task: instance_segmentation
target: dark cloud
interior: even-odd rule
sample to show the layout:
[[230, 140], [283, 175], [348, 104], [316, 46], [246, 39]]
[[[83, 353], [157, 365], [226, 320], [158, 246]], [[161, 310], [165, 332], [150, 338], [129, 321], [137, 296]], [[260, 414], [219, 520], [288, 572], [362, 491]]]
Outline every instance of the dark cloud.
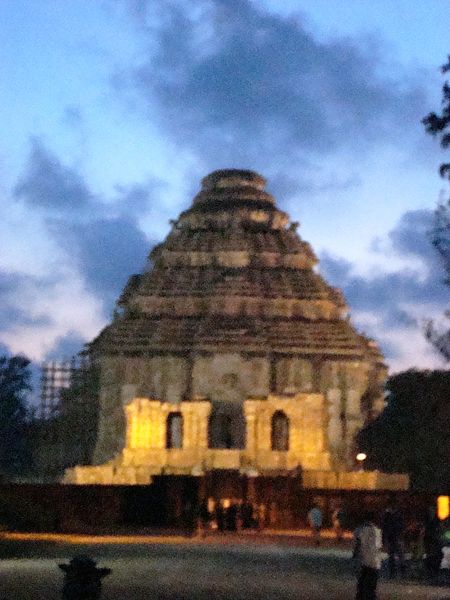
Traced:
[[117, 195], [114, 201], [119, 213], [128, 217], [132, 216], [136, 218], [140, 217], [148, 211], [154, 198], [156, 192], [160, 190], [163, 185], [160, 181], [153, 180], [143, 184], [138, 183], [130, 185], [116, 185], [115, 188]]
[[[321, 257], [321, 271], [332, 284], [341, 288], [352, 310], [372, 313], [382, 320], [384, 330], [415, 328], [423, 326], [417, 319], [416, 309], [426, 306], [441, 307], [442, 312], [448, 303], [449, 291], [443, 282], [444, 272], [438, 256], [431, 243], [429, 233], [432, 227], [434, 216], [432, 211], [418, 210], [404, 213], [398, 224], [388, 235], [388, 246], [381, 240], [377, 240], [377, 248], [381, 255], [418, 259], [415, 267], [405, 268], [392, 272], [363, 277], [354, 273], [351, 262], [324, 253]], [[370, 332], [376, 336], [377, 331]]]
[[350, 261], [339, 257], [335, 257], [326, 252], [323, 252], [320, 257], [320, 269], [333, 284], [343, 286], [338, 282], [345, 282], [351, 277], [352, 265]]
[[410, 211], [403, 214], [397, 227], [389, 233], [389, 239], [395, 251], [399, 254], [403, 256], [417, 257], [426, 260], [428, 266], [434, 269], [439, 265], [436, 259], [436, 252], [431, 243], [431, 232], [435, 224], [435, 215], [431, 210], [420, 210]]
[[103, 301], [106, 310], [110, 311], [122, 288], [131, 274], [142, 270], [147, 255], [149, 251], [150, 243], [145, 235], [134, 222], [123, 217], [119, 218], [93, 220], [87, 223], [66, 222], [62, 228], [59, 221], [52, 222], [51, 229], [54, 236], [75, 262], [81, 273], [90, 291]]
[[235, 165], [265, 168], [311, 151], [323, 155], [348, 147], [358, 147], [359, 152], [379, 140], [396, 141], [404, 137], [405, 122], [419, 122], [423, 111], [424, 93], [420, 86], [407, 77], [393, 81], [381, 75], [382, 63], [372, 44], [354, 43], [347, 39], [329, 42], [318, 41], [299, 21], [266, 12], [257, 3], [246, 0], [199, 0], [191, 2], [166, 2], [159, 21], [157, 2], [140, 2], [140, 10], [135, 13], [149, 42], [148, 58], [132, 69], [120, 73], [121, 87], [139, 92], [153, 118], [155, 105], [162, 125], [180, 144], [194, 150], [211, 166]]
[[46, 356], [44, 360], [66, 360], [70, 359], [82, 350], [87, 340], [75, 332], [70, 331], [66, 334], [57, 340], [56, 344]]
[[142, 269], [151, 244], [138, 225], [137, 216], [145, 213], [158, 182], [151, 181], [144, 185], [116, 186], [116, 195], [109, 203], [92, 193], [84, 179], [75, 169], [65, 166], [58, 157], [51, 153], [40, 140], [34, 138], [27, 165], [15, 189], [15, 194], [17, 198], [43, 212], [49, 233], [65, 252], [91, 292], [103, 302], [105, 314], [109, 314], [120, 291], [130, 274]]
[[32, 138], [31, 143], [31, 150], [25, 171], [19, 179], [14, 190], [14, 196], [29, 205], [34, 207], [51, 211], [79, 213], [87, 208], [95, 201], [82, 177], [73, 169], [63, 165], [56, 156], [45, 147], [39, 138]]

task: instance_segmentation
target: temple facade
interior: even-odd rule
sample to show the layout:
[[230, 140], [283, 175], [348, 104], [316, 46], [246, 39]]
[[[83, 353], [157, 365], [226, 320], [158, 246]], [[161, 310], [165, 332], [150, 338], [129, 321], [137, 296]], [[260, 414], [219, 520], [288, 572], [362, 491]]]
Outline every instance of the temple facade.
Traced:
[[[332, 487], [355, 477], [355, 435], [365, 422], [382, 409], [386, 368], [377, 345], [357, 332], [349, 321], [348, 310], [340, 291], [328, 285], [315, 270], [316, 258], [309, 244], [300, 238], [288, 215], [277, 208], [274, 198], [265, 191], [265, 179], [254, 172], [232, 169], [216, 171], [205, 177], [191, 207], [178, 217], [164, 242], [151, 251], [146, 272], [131, 277], [120, 298], [113, 322], [90, 344], [90, 352], [100, 368], [100, 400], [99, 421], [93, 464], [68, 470], [64, 481], [78, 483], [149, 483], [156, 474], [183, 474], [202, 475], [212, 470], [231, 469], [252, 475], [301, 473], [310, 486]], [[360, 474], [370, 487], [376, 487], [376, 475]]]

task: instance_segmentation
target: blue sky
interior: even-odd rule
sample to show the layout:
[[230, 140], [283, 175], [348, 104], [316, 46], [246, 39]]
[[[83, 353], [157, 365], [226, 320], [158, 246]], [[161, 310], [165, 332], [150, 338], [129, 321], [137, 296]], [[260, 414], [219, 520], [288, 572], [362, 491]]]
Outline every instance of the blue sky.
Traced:
[[409, 367], [433, 367], [442, 364], [422, 336], [424, 319], [441, 315], [448, 304], [448, 291], [442, 283], [445, 272], [428, 240], [435, 206], [446, 185], [437, 176], [437, 166], [445, 158], [436, 141], [425, 135], [420, 121], [428, 112], [439, 108], [442, 79], [439, 69], [449, 52], [450, 13], [447, 2], [360, 0], [331, 3], [327, 0], [182, 0], [76, 0], [3, 0], [0, 4], [0, 208], [0, 348], [29, 355], [35, 361], [72, 354], [107, 324], [117, 297], [129, 274], [143, 269], [149, 249], [168, 233], [168, 221], [189, 205], [202, 177], [214, 168], [237, 167], [254, 169], [266, 176], [280, 207], [301, 223], [299, 234], [311, 243], [321, 260], [320, 269], [330, 282], [344, 289], [357, 328], [379, 340], [393, 371]]

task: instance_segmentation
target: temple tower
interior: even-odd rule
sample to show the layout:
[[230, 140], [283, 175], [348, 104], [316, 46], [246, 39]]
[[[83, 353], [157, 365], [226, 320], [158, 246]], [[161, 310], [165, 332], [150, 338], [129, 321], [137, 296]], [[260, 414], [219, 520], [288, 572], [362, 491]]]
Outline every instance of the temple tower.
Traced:
[[[248, 439], [253, 417], [251, 401], [270, 402], [275, 406], [280, 398], [285, 399], [295, 421], [297, 403], [308, 396], [301, 419], [314, 415], [315, 422], [309, 425], [320, 428], [329, 468], [337, 470], [354, 466], [354, 436], [369, 415], [380, 406], [386, 369], [376, 344], [357, 333], [349, 321], [347, 307], [339, 290], [329, 286], [314, 269], [317, 260], [309, 244], [300, 238], [288, 215], [277, 208], [274, 198], [265, 191], [265, 179], [253, 171], [228, 169], [213, 172], [202, 180], [202, 187], [190, 207], [177, 218], [164, 242], [151, 251], [147, 271], [131, 277], [118, 302], [117, 315], [92, 343], [89, 349], [99, 362], [101, 371], [100, 416], [94, 463], [99, 466], [119, 455], [127, 445], [125, 408], [137, 397], [172, 407], [192, 402], [209, 408], [201, 413], [207, 421], [204, 445], [213, 450], [243, 451], [252, 444], [269, 447], [270, 430], [261, 426], [258, 441]], [[195, 419], [185, 422], [184, 436], [195, 436]]]

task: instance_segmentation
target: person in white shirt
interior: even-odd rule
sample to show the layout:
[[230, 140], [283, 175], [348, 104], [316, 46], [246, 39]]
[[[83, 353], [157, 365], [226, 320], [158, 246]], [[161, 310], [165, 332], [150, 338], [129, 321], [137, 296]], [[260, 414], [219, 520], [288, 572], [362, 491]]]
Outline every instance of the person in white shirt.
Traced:
[[354, 535], [354, 543], [355, 541], [353, 556], [359, 563], [359, 569], [357, 587], [356, 600], [377, 600], [376, 591], [379, 572], [381, 565], [382, 534], [380, 529], [374, 523], [375, 516], [371, 511], [365, 514], [362, 525], [355, 530]]

